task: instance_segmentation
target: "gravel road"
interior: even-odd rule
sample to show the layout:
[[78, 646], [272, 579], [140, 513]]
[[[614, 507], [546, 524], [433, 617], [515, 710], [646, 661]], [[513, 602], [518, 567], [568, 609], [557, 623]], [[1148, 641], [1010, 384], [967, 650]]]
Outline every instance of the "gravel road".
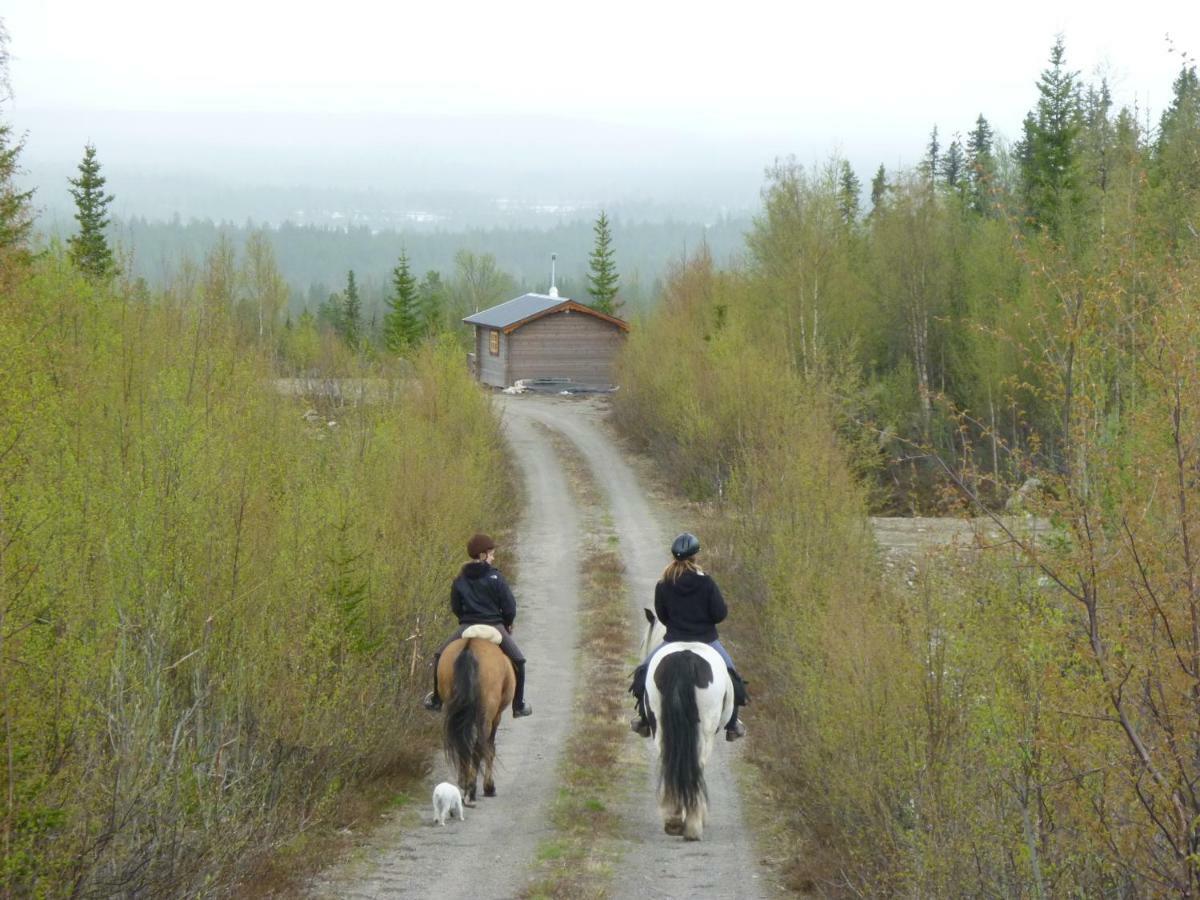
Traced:
[[[736, 776], [741, 745], [718, 740], [706, 770], [710, 812], [702, 843], [690, 843], [664, 835], [654, 795], [656, 779], [654, 743], [629, 735], [633, 753], [643, 764], [632, 769], [628, 801], [623, 810], [628, 846], [610, 895], [616, 898], [757, 898], [774, 896], [755, 855], [737, 787]], [[625, 566], [631, 628], [640, 636], [645, 624], [641, 609], [652, 604], [654, 586], [668, 558], [669, 541], [688, 524], [672, 521], [651, 499], [602, 420], [606, 405], [603, 401], [522, 395], [504, 398], [504, 414], [508, 422], [536, 421], [559, 432], [576, 446], [586, 461], [607, 502]]]
[[[571, 721], [571, 702], [575, 685], [572, 657], [577, 638], [579, 515], [546, 429], [559, 433], [578, 448], [605, 496], [625, 567], [630, 629], [640, 635], [645, 622], [640, 609], [650, 601], [672, 536], [685, 525], [672, 521], [653, 502], [603, 422], [604, 400], [527, 395], [497, 399], [507, 436], [525, 482], [528, 505], [520, 521], [516, 548], [501, 548], [496, 563], [503, 569], [506, 554], [515, 553], [521, 580], [514, 587], [519, 607], [516, 636], [529, 660], [528, 698], [535, 708], [535, 716], [515, 723], [506, 718], [498, 736], [497, 799], [481, 799], [463, 823], [433, 827], [426, 798], [375, 831], [357, 855], [312, 882], [309, 896], [347, 898], [426, 897], [498, 899], [518, 896], [527, 884], [538, 844], [553, 835], [548, 813], [557, 788], [556, 774]], [[626, 847], [609, 896], [620, 898], [767, 898], [775, 895], [756, 860], [735, 783], [740, 746], [718, 741], [709, 763], [710, 821], [700, 844], [664, 835], [654, 796], [656, 774], [653, 742], [626, 737], [627, 772], [622, 813]], [[426, 789], [453, 777], [439, 757]]]
[[514, 634], [528, 660], [527, 696], [535, 715], [515, 722], [506, 715], [497, 735], [497, 798], [481, 798], [475, 808], [466, 810], [466, 822], [433, 827], [428, 799], [435, 783], [455, 778], [439, 754], [420, 803], [376, 831], [357, 858], [325, 874], [313, 884], [309, 896], [337, 898], [461, 898], [499, 900], [520, 894], [538, 844], [553, 833], [547, 813], [556, 791], [555, 774], [571, 721], [574, 680], [572, 657], [576, 639], [579, 576], [575, 551], [579, 518], [548, 435], [528, 418], [512, 416], [506, 433], [525, 483], [527, 504], [519, 524], [517, 546], [498, 548], [496, 565], [503, 571], [506, 557], [516, 556], [520, 580], [514, 587], [519, 607]]

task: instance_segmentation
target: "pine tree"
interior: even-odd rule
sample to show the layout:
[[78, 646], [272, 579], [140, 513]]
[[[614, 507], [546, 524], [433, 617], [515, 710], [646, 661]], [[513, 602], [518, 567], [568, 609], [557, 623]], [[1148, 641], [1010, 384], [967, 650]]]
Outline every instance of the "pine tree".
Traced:
[[934, 125], [926, 149], [926, 153], [919, 168], [921, 173], [930, 185], [935, 185], [940, 169], [940, 145], [938, 137], [938, 127]]
[[871, 197], [872, 209], [870, 215], [875, 216], [880, 210], [885, 200], [888, 188], [885, 166], [881, 163], [871, 182]]
[[967, 138], [967, 178], [969, 185], [969, 206], [977, 213], [981, 214], [990, 208], [989, 196], [990, 186], [995, 174], [995, 160], [993, 153], [994, 134], [987, 121], [981, 113], [976, 120], [975, 127]]
[[105, 234], [105, 229], [108, 225], [107, 207], [115, 197], [104, 192], [106, 180], [100, 173], [100, 165], [96, 157], [95, 146], [89, 142], [85, 147], [83, 158], [79, 165], [79, 178], [68, 179], [76, 206], [75, 218], [79, 225], [79, 232], [68, 240], [70, 258], [80, 271], [93, 279], [102, 279], [111, 275], [115, 268], [115, 262]]
[[427, 334], [438, 332], [442, 329], [441, 321], [446, 300], [445, 289], [440, 273], [431, 269], [425, 275], [418, 289], [419, 299], [419, 310], [422, 331]]
[[603, 209], [594, 225], [594, 246], [589, 258], [590, 268], [588, 279], [588, 291], [593, 299], [591, 306], [598, 311], [610, 315], [614, 315], [619, 305], [615, 300], [618, 290], [619, 275], [616, 269], [608, 220]]
[[[1182, 143], [1190, 138], [1194, 140], [1200, 127], [1200, 78], [1197, 74], [1196, 65], [1185, 65], [1173, 83], [1173, 92], [1172, 99], [1167, 109], [1161, 116], [1157, 139], [1154, 146], [1155, 151], [1160, 157], [1167, 152], [1171, 144], [1177, 141]], [[1197, 163], [1193, 176], [1200, 175], [1200, 163]]]
[[397, 264], [392, 273], [392, 292], [387, 300], [388, 310], [384, 319], [384, 344], [393, 353], [401, 353], [420, 338], [422, 330], [418, 292], [415, 279], [411, 275], [406, 251], [402, 250]]
[[1173, 98], [1160, 120], [1157, 138], [1152, 147], [1150, 174], [1157, 220], [1170, 245], [1193, 240], [1197, 226], [1195, 211], [1200, 200], [1200, 82], [1195, 65], [1185, 64], [1173, 84]]
[[861, 184], [853, 170], [846, 160], [842, 160], [840, 164], [838, 204], [843, 223], [851, 226], [857, 222], [860, 209]]
[[358, 345], [361, 334], [361, 301], [358, 291], [354, 270], [348, 270], [347, 285], [342, 300], [339, 320], [340, 332], [346, 343], [353, 347]]
[[1081, 111], [1075, 72], [1066, 70], [1064, 42], [1060, 35], [1051, 51], [1049, 68], [1043, 71], [1038, 82], [1039, 99], [1035, 111], [1026, 117], [1023, 138], [1018, 149], [1023, 191], [1028, 215], [1055, 237], [1061, 237], [1067, 223], [1073, 216], [1081, 201], [1081, 191], [1077, 142], [1081, 125]]
[[940, 162], [940, 172], [942, 183], [952, 191], [959, 191], [963, 186], [965, 171], [965, 160], [960, 142], [957, 135], [951, 142]]
[[28, 256], [28, 239], [33, 226], [33, 215], [31, 204], [33, 190], [20, 191], [14, 183], [16, 174], [20, 171], [18, 161], [19, 155], [23, 147], [23, 140], [10, 144], [11, 131], [7, 123], [0, 122], [0, 257]]

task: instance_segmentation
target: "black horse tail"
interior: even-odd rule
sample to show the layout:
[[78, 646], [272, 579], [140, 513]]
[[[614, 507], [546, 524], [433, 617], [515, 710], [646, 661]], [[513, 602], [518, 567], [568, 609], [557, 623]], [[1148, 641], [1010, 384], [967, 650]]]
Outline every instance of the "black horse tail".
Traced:
[[444, 709], [443, 749], [450, 765], [461, 775], [477, 770], [482, 762], [488, 743], [485, 738], [484, 705], [482, 701], [478, 662], [469, 642], [455, 660], [453, 674], [453, 689]]
[[660, 781], [664, 802], [687, 811], [707, 802], [707, 793], [700, 756], [700, 719], [695, 690], [706, 686], [713, 681], [711, 666], [699, 655], [687, 650], [665, 655], [655, 671], [654, 679], [662, 697], [661, 721], [657, 724], [662, 737]]

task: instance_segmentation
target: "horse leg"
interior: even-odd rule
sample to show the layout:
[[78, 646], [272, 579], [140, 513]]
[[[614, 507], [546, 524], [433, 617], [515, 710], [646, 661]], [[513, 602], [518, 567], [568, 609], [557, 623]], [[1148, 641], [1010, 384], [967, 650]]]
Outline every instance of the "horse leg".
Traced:
[[495, 740], [500, 718], [498, 714], [493, 723], [488, 739], [488, 752], [485, 758], [484, 783], [484, 797], [496, 797], [496, 792], [493, 773], [495, 753]]
[[464, 805], [473, 807], [475, 804], [477, 774], [474, 767], [470, 762], [465, 762], [459, 772], [459, 787], [462, 793]]
[[707, 803], [702, 796], [698, 801], [697, 805], [686, 810], [682, 830], [683, 838], [688, 841], [700, 841], [702, 834], [707, 811]]
[[675, 837], [684, 833], [684, 820], [683, 811], [674, 802], [668, 802], [665, 796], [660, 796], [660, 810], [664, 823], [664, 832]]

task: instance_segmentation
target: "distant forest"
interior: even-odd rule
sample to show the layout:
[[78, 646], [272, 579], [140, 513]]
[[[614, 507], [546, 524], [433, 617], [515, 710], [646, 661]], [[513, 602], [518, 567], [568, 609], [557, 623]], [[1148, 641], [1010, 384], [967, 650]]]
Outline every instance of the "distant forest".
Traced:
[[[551, 253], [558, 253], [558, 286], [563, 295], [586, 299], [586, 274], [593, 238], [593, 222], [580, 220], [550, 228], [488, 228], [456, 232], [376, 230], [361, 225], [342, 229], [286, 223], [276, 228], [263, 227], [290, 291], [289, 310], [297, 314], [307, 308], [315, 314], [319, 304], [344, 287], [348, 270], [356, 272], [367, 320], [382, 308], [391, 271], [403, 249], [415, 274], [438, 272], [446, 282], [455, 272], [455, 256], [464, 250], [479, 256], [493, 255], [498, 268], [524, 290], [545, 290], [548, 286]], [[612, 222], [613, 240], [621, 283], [620, 297], [628, 314], [647, 306], [656, 294], [666, 267], [705, 246], [716, 260], [729, 261], [742, 251], [751, 219], [725, 216], [708, 225], [695, 222]], [[157, 288], [169, 282], [184, 260], [202, 260], [224, 234], [239, 253], [250, 235], [263, 226], [248, 222], [242, 225], [201, 220], [152, 221], [139, 217], [115, 221], [110, 232], [132, 256], [133, 273]]]
[[[1200, 73], [1184, 55], [1166, 109], [1152, 122], [1070, 68], [1061, 37], [1029, 88], [1030, 108], [1016, 142], [1000, 141], [985, 116], [931, 133], [914, 169], [877, 168], [867, 182], [839, 155], [812, 167], [784, 158], [768, 171], [754, 222], [637, 226], [615, 213], [610, 223], [625, 315], [647, 305], [620, 354], [612, 419], [703, 527], [706, 557], [732, 599], [728, 634], [755, 692], [746, 752], [764, 794], [787, 802], [760, 804], [786, 884], [803, 896], [1198, 897], [1200, 880]], [[15, 182], [22, 142], [0, 114], [0, 854], [0, 897], [189, 896], [238, 892], [248, 867], [282, 846], [296, 859], [316, 846], [313, 829], [386, 773], [426, 770], [419, 660], [434, 644], [435, 598], [470, 529], [515, 530], [516, 509], [498, 423], [466, 370], [461, 315], [547, 283], [549, 253], [558, 252], [561, 292], [583, 299], [588, 251], [601, 244], [602, 223], [444, 234], [125, 220], [106, 230], [112, 194], [91, 144], [71, 184], [80, 227], [37, 253], [32, 192]], [[986, 517], [993, 531], [941, 558], [881, 558], [866, 519], [870, 513]], [[351, 406], [325, 394], [285, 398], [267, 387], [283, 376], [371, 378], [380, 401]]]

